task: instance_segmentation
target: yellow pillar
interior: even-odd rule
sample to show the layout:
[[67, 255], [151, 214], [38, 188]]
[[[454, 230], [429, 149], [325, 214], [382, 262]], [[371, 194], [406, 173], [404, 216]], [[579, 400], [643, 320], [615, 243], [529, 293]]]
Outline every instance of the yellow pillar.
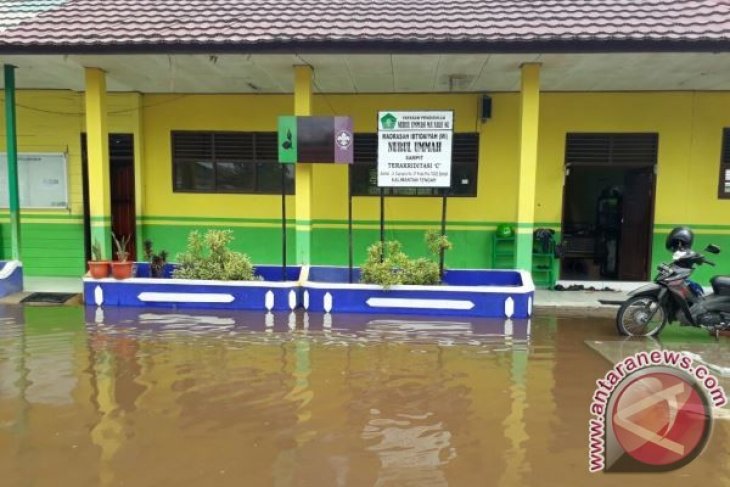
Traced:
[[523, 270], [532, 271], [532, 258], [536, 177], [538, 145], [540, 86], [540, 64], [525, 64], [521, 66], [520, 149], [520, 156], [518, 190], [517, 232], [516, 241], [516, 267]]
[[143, 218], [145, 210], [144, 203], [144, 190], [145, 186], [143, 182], [144, 175], [143, 170], [144, 139], [143, 138], [143, 95], [138, 93], [135, 96], [135, 104], [137, 109], [132, 113], [133, 120], [134, 152], [134, 164], [135, 198], [136, 238], [137, 259], [141, 259], [144, 239], [143, 226]]
[[[296, 163], [295, 184], [296, 191], [295, 202], [296, 236], [296, 263], [302, 265], [307, 265], [311, 263], [311, 231], [314, 173], [314, 168], [312, 164], [302, 164]], [[294, 95], [294, 115], [299, 116], [312, 116], [312, 82], [313, 72], [311, 66], [300, 65], [294, 67], [295, 82]]]
[[89, 190], [89, 202], [91, 229], [90, 236], [92, 244], [98, 241], [102, 251], [102, 258], [111, 259], [112, 253], [110, 232], [111, 220], [109, 157], [107, 119], [106, 86], [105, 73], [99, 68], [86, 68], [86, 81], [85, 104]]

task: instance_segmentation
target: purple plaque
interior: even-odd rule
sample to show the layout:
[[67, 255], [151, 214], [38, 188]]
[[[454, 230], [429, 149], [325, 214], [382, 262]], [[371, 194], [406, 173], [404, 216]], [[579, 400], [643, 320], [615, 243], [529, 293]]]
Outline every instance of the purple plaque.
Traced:
[[338, 116], [334, 118], [334, 163], [341, 163], [352, 164], [354, 159], [353, 155], [354, 139], [352, 118], [343, 116]]

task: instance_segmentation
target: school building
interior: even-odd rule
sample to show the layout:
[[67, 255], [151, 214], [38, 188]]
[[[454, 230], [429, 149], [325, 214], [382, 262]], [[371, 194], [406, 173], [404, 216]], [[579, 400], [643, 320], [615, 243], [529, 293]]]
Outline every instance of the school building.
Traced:
[[[713, 242], [730, 252], [730, 6], [717, 0], [544, 2], [504, 0], [421, 2], [406, 1], [155, 1], [97, 2], [77, 0], [6, 1], [0, 7], [0, 64], [4, 64], [1, 150], [18, 153], [19, 212], [9, 209], [14, 177], [3, 151], [0, 194], [1, 258], [21, 257], [27, 275], [78, 276], [84, 273], [92, 241], [99, 240], [107, 257], [112, 255], [111, 231], [132, 236], [138, 260], [145, 238], [174, 255], [184, 249], [189, 231], [222, 228], [235, 231], [234, 248], [248, 253], [258, 264], [278, 264], [282, 257], [282, 184], [286, 193], [287, 251], [289, 263], [348, 264], [348, 196], [352, 194], [354, 262], [363, 262], [367, 245], [380, 239], [380, 198], [376, 180], [378, 111], [452, 110], [454, 114], [453, 167], [447, 210], [447, 232], [455, 247], [445, 258], [451, 268], [517, 267], [568, 280], [645, 280], [667, 256], [663, 239], [673, 226], [690, 225], [697, 234], [697, 246]], [[354, 124], [354, 164], [278, 164], [277, 119], [283, 115], [351, 116]], [[403, 242], [407, 253], [424, 254], [423, 232], [440, 228], [442, 205], [440, 189], [385, 189], [385, 235]], [[532, 241], [536, 229], [552, 230], [562, 258]], [[730, 274], [730, 258], [720, 257], [717, 268], [696, 273], [703, 282], [713, 273]], [[515, 230], [514, 238], [498, 239], [494, 230], [504, 222]]]

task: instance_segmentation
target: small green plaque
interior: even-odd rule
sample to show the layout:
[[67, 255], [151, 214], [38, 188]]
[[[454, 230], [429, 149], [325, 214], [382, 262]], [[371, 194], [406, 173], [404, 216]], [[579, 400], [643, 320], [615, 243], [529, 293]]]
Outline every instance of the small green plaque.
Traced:
[[278, 119], [278, 154], [280, 163], [289, 164], [295, 164], [298, 158], [297, 137], [297, 117], [293, 116], [280, 116]]

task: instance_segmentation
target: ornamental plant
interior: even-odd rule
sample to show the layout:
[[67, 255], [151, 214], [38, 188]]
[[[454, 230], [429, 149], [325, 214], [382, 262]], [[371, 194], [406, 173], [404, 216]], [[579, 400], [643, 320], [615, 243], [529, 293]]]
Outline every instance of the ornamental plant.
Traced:
[[131, 237], [128, 235], [122, 235], [120, 239], [116, 234], [112, 233], [113, 240], [116, 248], [116, 254], [119, 262], [127, 262], [129, 255], [128, 249]]
[[155, 253], [152, 241], [148, 239], [143, 242], [145, 259], [149, 262], [150, 268], [150, 276], [154, 278], [160, 278], [164, 276], [164, 268], [167, 261], [168, 251], [163, 250], [158, 253]]
[[188, 237], [187, 250], [177, 255], [179, 264], [173, 273], [173, 277], [179, 279], [230, 280], [252, 280], [256, 279], [253, 266], [249, 257], [245, 254], [230, 250], [229, 245], [234, 239], [232, 230], [210, 230], [204, 235], [197, 230], [190, 232]]
[[96, 261], [97, 262], [102, 261], [102, 251], [101, 244], [98, 239], [95, 239], [91, 247], [92, 259], [92, 261]]
[[452, 244], [446, 236], [433, 231], [427, 231], [425, 237], [425, 242], [430, 254], [429, 258], [421, 258], [411, 259], [403, 252], [401, 243], [397, 241], [376, 242], [367, 249], [367, 257], [365, 262], [361, 267], [361, 282], [371, 284], [378, 284], [386, 288], [396, 285], [435, 285], [440, 283], [440, 275], [438, 261], [441, 252], [452, 248]]

